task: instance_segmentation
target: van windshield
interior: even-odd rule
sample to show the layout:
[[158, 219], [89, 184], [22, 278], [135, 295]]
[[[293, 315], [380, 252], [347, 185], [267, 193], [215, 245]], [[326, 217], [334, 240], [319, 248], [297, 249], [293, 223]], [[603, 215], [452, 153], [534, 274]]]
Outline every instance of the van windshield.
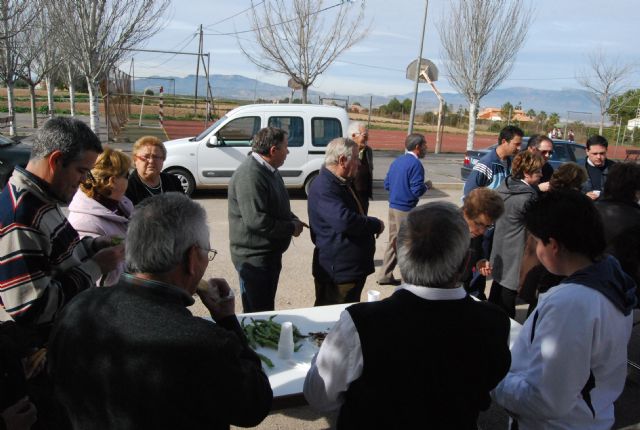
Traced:
[[192, 140], [199, 141], [203, 139], [213, 131], [219, 125], [227, 119], [227, 116], [225, 115], [211, 125], [205, 130], [195, 137], [195, 138]]

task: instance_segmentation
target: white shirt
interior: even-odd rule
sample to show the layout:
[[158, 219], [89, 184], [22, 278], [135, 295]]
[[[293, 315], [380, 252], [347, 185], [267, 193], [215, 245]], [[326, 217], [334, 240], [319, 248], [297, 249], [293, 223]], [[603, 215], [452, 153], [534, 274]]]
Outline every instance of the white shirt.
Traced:
[[251, 152], [251, 155], [261, 164], [267, 167], [272, 173], [276, 171], [276, 169], [265, 160], [262, 156], [255, 152]]
[[[325, 339], [319, 351], [313, 359], [304, 384], [304, 394], [306, 399], [313, 408], [320, 411], [331, 411], [339, 409], [344, 402], [346, 392], [351, 384], [361, 376], [363, 371], [363, 361], [361, 345], [357, 330], [349, 312], [345, 310], [341, 313], [340, 317]], [[396, 290], [404, 289], [425, 300], [456, 300], [466, 298], [466, 293], [462, 287], [446, 289], [423, 287], [408, 284], [404, 284]]]

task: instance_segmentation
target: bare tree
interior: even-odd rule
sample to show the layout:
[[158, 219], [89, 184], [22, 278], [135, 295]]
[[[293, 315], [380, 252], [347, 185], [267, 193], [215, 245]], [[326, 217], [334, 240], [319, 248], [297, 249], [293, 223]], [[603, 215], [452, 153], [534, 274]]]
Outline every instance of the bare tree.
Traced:
[[451, 3], [451, 9], [445, 13], [438, 28], [449, 73], [449, 81], [455, 89], [469, 101], [469, 125], [467, 143], [467, 149], [472, 149], [480, 100], [502, 83], [511, 72], [514, 59], [525, 40], [532, 17], [532, 9], [519, 1], [509, 0], [458, 0]]
[[118, 64], [126, 55], [129, 49], [137, 47], [159, 30], [162, 24], [161, 18], [171, 0], [57, 0], [51, 12], [55, 19], [58, 38], [64, 50], [65, 57], [75, 65], [87, 81], [90, 101], [90, 127], [97, 133], [99, 117], [99, 98], [98, 93], [100, 80], [106, 78], [109, 70]]
[[[26, 27], [30, 24], [38, 10], [39, 6], [36, 2], [32, 2], [17, 0], [0, 0], [0, 79], [5, 83], [7, 90], [7, 100], [9, 115], [14, 116], [15, 110], [14, 85], [23, 65], [22, 49], [24, 48], [18, 35]], [[16, 123], [15, 119], [10, 123], [9, 132], [12, 137], [16, 134]]]
[[43, 7], [37, 11], [32, 25], [27, 26], [17, 36], [22, 48], [20, 52], [24, 64], [19, 74], [29, 87], [30, 91], [31, 119], [33, 128], [38, 128], [35, 101], [35, 87], [44, 80], [47, 86], [48, 102], [48, 110], [50, 114], [54, 111], [53, 98], [53, 78], [61, 64], [58, 45], [52, 42], [53, 34], [47, 8]]
[[628, 63], [621, 63], [619, 58], [608, 57], [602, 49], [598, 49], [588, 55], [588, 64], [586, 69], [582, 72], [582, 76], [575, 77], [579, 83], [588, 90], [591, 91], [594, 98], [598, 102], [601, 116], [599, 130], [599, 134], [602, 135], [603, 131], [605, 116], [607, 112], [611, 98], [618, 95], [622, 90], [625, 84], [625, 79], [633, 69], [632, 65]]
[[[253, 5], [251, 13], [253, 35], [259, 51], [253, 53], [238, 40], [241, 49], [248, 59], [263, 70], [280, 73], [289, 77], [302, 88], [302, 101], [307, 104], [307, 90], [314, 82], [336, 59], [342, 53], [364, 38], [368, 32], [368, 26], [364, 24], [364, 1], [361, 7], [355, 8], [344, 1], [337, 5], [324, 8], [322, 0], [294, 0], [290, 3], [283, 0], [263, 1], [261, 9]], [[331, 16], [331, 22], [326, 24], [322, 13], [334, 7], [338, 7], [337, 12]]]

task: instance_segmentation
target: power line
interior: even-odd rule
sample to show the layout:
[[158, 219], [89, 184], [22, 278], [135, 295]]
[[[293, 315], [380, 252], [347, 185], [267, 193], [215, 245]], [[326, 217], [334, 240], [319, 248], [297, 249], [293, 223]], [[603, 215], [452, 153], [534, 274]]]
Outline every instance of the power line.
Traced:
[[229, 20], [250, 10], [255, 7], [259, 6], [260, 4], [264, 3], [264, 0], [263, 0], [258, 3], [257, 4], [247, 8], [233, 15], [221, 20], [207, 26], [203, 28], [209, 29], [219, 24]]
[[[204, 35], [217, 36], [234, 36], [239, 34], [250, 33], [261, 30], [285, 24], [296, 20], [298, 18], [293, 18], [288, 20], [268, 25], [254, 29], [245, 30], [232, 32], [222, 33], [203, 33]], [[322, 9], [312, 13], [309, 15], [315, 15], [336, 7], [341, 6], [345, 3], [341, 2]]]

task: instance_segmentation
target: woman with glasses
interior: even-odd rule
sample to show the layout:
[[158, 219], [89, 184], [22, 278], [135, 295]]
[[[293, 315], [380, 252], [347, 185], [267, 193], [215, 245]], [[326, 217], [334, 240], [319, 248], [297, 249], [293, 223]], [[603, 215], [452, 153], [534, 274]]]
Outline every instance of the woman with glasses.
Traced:
[[[69, 206], [69, 222], [78, 232], [81, 237], [88, 236], [94, 237], [101, 236], [110, 236], [115, 241], [122, 241], [126, 234], [127, 227], [133, 208], [133, 203], [124, 195], [127, 189], [131, 162], [130, 158], [122, 152], [105, 146], [103, 153], [99, 154], [93, 169], [87, 174], [87, 178], [80, 186]], [[110, 286], [116, 283], [125, 266], [123, 261], [115, 270], [98, 280], [98, 285]]]
[[162, 173], [164, 160], [166, 159], [166, 149], [162, 142], [157, 138], [153, 136], [143, 136], [134, 143], [132, 153], [135, 169], [130, 176], [126, 196], [136, 205], [145, 198], [150, 196], [172, 191], [180, 192], [184, 192], [179, 180], [174, 174]]

